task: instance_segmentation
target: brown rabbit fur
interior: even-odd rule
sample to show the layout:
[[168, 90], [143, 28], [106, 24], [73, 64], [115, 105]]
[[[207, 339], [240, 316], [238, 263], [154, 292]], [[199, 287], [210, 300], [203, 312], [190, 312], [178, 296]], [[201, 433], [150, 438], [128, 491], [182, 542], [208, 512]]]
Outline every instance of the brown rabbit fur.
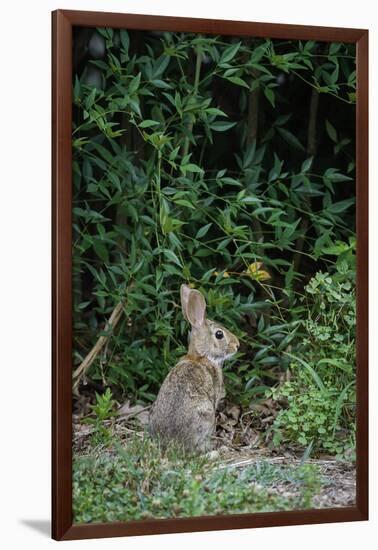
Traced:
[[181, 285], [181, 303], [184, 316], [191, 326], [190, 340], [188, 352], [169, 373], [163, 383], [150, 413], [149, 429], [152, 436], [158, 438], [164, 446], [170, 441], [174, 441], [188, 452], [205, 452], [211, 448], [211, 438], [215, 429], [215, 416], [218, 403], [225, 395], [222, 369], [223, 361], [238, 351], [239, 343], [238, 338], [218, 323], [206, 318], [206, 303], [202, 294], [186, 285]]

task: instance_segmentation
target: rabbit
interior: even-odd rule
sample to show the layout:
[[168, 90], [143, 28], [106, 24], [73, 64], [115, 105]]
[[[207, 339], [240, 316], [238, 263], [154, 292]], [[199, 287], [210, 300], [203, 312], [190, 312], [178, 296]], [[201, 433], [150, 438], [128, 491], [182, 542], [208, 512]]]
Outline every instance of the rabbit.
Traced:
[[211, 320], [206, 317], [206, 302], [201, 292], [183, 284], [180, 289], [182, 310], [184, 317], [191, 325], [188, 353], [182, 357], [173, 369], [169, 372], [160, 389], [149, 415], [149, 431], [151, 436], [159, 439], [163, 447], [172, 440], [187, 452], [195, 454], [211, 451], [211, 437], [215, 430], [216, 409], [221, 399], [225, 397], [222, 368], [224, 361], [236, 353], [239, 347], [238, 338], [220, 324]]

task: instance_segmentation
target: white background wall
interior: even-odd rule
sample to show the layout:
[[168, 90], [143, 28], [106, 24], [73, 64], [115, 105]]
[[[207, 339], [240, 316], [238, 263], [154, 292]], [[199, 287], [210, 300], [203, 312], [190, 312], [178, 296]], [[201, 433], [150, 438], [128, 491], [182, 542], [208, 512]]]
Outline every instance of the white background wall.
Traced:
[[[0, 121], [1, 156], [0, 213], [1, 232], [0, 267], [1, 285], [1, 361], [0, 403], [1, 407], [0, 455], [2, 480], [0, 486], [0, 543], [5, 550], [20, 548], [44, 549], [55, 543], [49, 539], [50, 491], [50, 11], [58, 8], [170, 15], [316, 25], [369, 28], [371, 49], [371, 143], [371, 241], [373, 249], [378, 228], [376, 179], [377, 121], [377, 76], [376, 63], [378, 19], [373, 17], [373, 1], [319, 0], [312, 2], [301, 0], [242, 1], [196, 0], [177, 2], [166, 0], [118, 0], [36, 1], [8, 0], [1, 6]], [[66, 548], [120, 548], [127, 544], [130, 549], [156, 548], [161, 549], [218, 547], [299, 549], [338, 548], [345, 550], [363, 546], [368, 549], [372, 547], [373, 533], [377, 538], [377, 467], [371, 471], [372, 502], [371, 522], [173, 535], [61, 543]], [[371, 357], [371, 436], [372, 464], [377, 462], [377, 376], [373, 360], [376, 356]], [[377, 260], [371, 250], [371, 344], [373, 349], [378, 327], [374, 308], [378, 307], [376, 286]]]

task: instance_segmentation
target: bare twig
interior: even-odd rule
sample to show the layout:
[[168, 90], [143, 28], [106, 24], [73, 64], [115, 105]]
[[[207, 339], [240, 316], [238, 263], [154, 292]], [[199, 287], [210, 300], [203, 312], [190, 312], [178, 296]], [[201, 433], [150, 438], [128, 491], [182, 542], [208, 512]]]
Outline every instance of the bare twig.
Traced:
[[[75, 380], [73, 387], [74, 393], [77, 389], [79, 384], [82, 377], [92, 364], [95, 359], [109, 339], [110, 334], [100, 336], [95, 344], [87, 355], [82, 362], [74, 372], [73, 377]], [[119, 302], [115, 307], [112, 312], [105, 326], [105, 331], [115, 330], [114, 329], [118, 323], [122, 315], [124, 304], [124, 302]]]
[[118, 418], [123, 419], [129, 419], [139, 415], [141, 413], [147, 411], [151, 408], [151, 405], [147, 405], [149, 406], [144, 407], [139, 410], [130, 412], [131, 413], [124, 413], [118, 414]]

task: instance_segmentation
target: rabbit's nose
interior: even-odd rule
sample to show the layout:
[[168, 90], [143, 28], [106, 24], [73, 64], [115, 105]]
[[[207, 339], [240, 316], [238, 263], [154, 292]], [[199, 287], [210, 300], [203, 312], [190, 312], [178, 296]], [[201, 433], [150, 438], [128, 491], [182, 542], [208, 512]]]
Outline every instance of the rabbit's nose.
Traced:
[[239, 349], [239, 345], [240, 345], [238, 340], [234, 341], [232, 344], [232, 348], [234, 352], [235, 350], [235, 352]]

